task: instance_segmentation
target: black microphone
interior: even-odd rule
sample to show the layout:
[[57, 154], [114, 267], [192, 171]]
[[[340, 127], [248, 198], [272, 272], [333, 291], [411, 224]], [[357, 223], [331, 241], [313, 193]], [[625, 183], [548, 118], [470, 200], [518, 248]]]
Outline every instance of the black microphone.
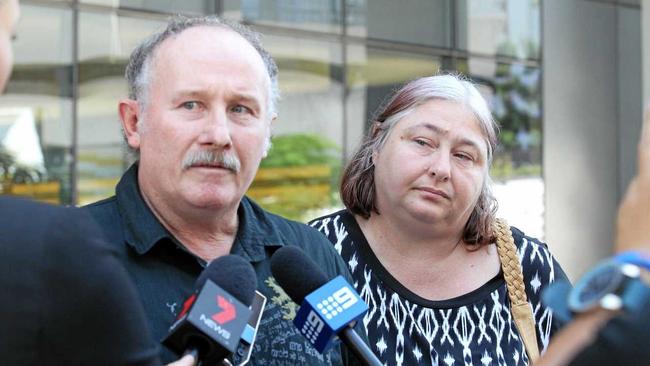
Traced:
[[301, 250], [294, 246], [284, 246], [276, 251], [271, 258], [271, 272], [279, 284], [295, 303], [302, 304], [293, 322], [300, 331], [321, 354], [330, 347], [337, 335], [347, 345], [361, 363], [366, 365], [375, 366], [381, 366], [381, 363], [353, 328], [354, 324], [369, 308], [341, 275], [328, 282], [326, 274]]
[[194, 353], [196, 361], [201, 361], [205, 364], [217, 364], [233, 353], [237, 347], [251, 314], [249, 307], [253, 300], [257, 283], [255, 271], [249, 262], [236, 255], [228, 255], [214, 259], [200, 275], [195, 284], [195, 291], [184, 303], [181, 311], [162, 343], [166, 346], [180, 355], [187, 353]]

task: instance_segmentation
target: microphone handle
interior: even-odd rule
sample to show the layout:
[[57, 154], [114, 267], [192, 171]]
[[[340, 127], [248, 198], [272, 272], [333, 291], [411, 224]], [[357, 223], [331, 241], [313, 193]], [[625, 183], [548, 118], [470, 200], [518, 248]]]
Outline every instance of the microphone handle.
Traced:
[[362, 339], [352, 327], [348, 326], [343, 329], [339, 334], [339, 337], [346, 345], [363, 365], [374, 366], [382, 366], [381, 362], [378, 359]]

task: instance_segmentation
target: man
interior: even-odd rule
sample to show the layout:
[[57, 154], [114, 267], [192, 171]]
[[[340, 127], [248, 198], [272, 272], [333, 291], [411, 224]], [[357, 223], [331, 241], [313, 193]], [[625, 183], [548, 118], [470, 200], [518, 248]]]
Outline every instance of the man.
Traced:
[[[259, 36], [241, 25], [226, 23], [214, 16], [197, 18], [173, 17], [165, 30], [150, 37], [134, 50], [127, 66], [126, 75], [130, 89], [130, 98], [119, 102], [119, 113], [127, 143], [138, 155], [138, 160], [123, 176], [116, 189], [116, 196], [87, 206], [121, 256], [139, 291], [155, 338], [162, 340], [177, 315], [184, 300], [190, 293], [195, 279], [208, 262], [223, 255], [236, 254], [250, 261], [254, 266], [258, 279], [258, 288], [268, 299], [252, 355], [252, 364], [279, 365], [319, 365], [347, 363], [349, 355], [338, 347], [324, 355], [318, 354], [298, 332], [290, 321], [294, 317], [296, 306], [271, 277], [269, 258], [276, 249], [285, 245], [298, 245], [331, 276], [347, 273], [343, 262], [322, 235], [305, 225], [289, 221], [265, 211], [244, 195], [269, 147], [271, 124], [276, 119], [277, 85], [277, 66], [260, 44]], [[173, 360], [171, 351], [163, 349], [162, 360]], [[240, 355], [236, 354], [233, 361], [239, 362]]]
[[[23, 199], [0, 197], [0, 289], [5, 297], [0, 303], [0, 365], [41, 365], [45, 364], [66, 365], [159, 365], [156, 348], [152, 348], [143, 313], [127, 274], [116, 259], [115, 252], [102, 241], [97, 226], [80, 210], [36, 203]], [[0, 0], [0, 90], [4, 90], [11, 71], [13, 61], [11, 44], [20, 12], [18, 0]], [[172, 366], [188, 366], [193, 364], [193, 357], [187, 356]]]

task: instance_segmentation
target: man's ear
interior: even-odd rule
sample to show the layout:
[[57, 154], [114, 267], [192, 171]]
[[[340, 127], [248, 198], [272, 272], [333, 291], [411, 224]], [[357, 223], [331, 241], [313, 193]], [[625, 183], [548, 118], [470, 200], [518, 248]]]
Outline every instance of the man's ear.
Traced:
[[120, 119], [126, 140], [130, 147], [136, 150], [140, 148], [140, 133], [138, 121], [140, 123], [141, 114], [138, 101], [130, 99], [121, 99], [118, 106]]

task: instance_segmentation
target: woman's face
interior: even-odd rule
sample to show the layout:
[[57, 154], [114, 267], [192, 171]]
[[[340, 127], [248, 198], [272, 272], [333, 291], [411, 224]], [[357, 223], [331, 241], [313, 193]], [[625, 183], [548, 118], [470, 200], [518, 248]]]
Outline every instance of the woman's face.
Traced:
[[377, 207], [381, 214], [396, 215], [401, 219], [412, 220], [427, 223], [443, 223], [450, 228], [462, 230], [476, 204], [487, 175], [487, 144], [478, 122], [471, 110], [459, 103], [442, 100], [431, 100], [419, 106], [411, 113], [396, 123], [382, 149], [374, 155]]

